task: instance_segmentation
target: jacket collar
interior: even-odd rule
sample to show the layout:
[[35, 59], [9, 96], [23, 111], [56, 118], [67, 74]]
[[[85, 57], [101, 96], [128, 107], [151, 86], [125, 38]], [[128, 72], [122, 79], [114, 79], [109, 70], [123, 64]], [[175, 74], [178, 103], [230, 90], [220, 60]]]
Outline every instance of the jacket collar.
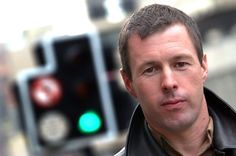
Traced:
[[219, 97], [207, 88], [204, 88], [204, 92], [206, 99], [208, 105], [209, 113], [213, 119], [214, 127], [213, 142], [214, 146], [220, 150], [222, 150], [232, 148], [236, 148], [236, 137], [235, 133], [236, 125], [236, 114], [235, 112], [230, 105], [229, 105]]
[[126, 155], [131, 156], [157, 156], [155, 155], [161, 156], [165, 156], [167, 155], [156, 142], [152, 136], [150, 136], [150, 133], [147, 133], [147, 129], [145, 125], [145, 121], [143, 113], [141, 109], [140, 105], [138, 105], [135, 110], [133, 114], [132, 119], [130, 124], [128, 137], [126, 145]]
[[[213, 120], [214, 128], [213, 140], [214, 148], [221, 151], [222, 150], [232, 148], [236, 148], [236, 136], [234, 132], [236, 128], [236, 114], [234, 110], [225, 102], [220, 98], [208, 89], [204, 87], [204, 92], [208, 106], [209, 112]], [[130, 125], [128, 137], [126, 147], [126, 154], [130, 156], [141, 156], [145, 155], [148, 156], [152, 156], [157, 155], [162, 156], [166, 155], [166, 154], [150, 135], [145, 127], [145, 121], [143, 113], [140, 106], [138, 105], [135, 111], [134, 111]]]

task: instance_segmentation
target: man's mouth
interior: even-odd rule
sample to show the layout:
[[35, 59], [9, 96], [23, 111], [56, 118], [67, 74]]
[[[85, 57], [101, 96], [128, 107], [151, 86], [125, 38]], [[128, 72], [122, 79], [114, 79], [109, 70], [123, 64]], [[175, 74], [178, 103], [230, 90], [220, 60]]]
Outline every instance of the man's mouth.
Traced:
[[179, 99], [169, 99], [171, 100], [167, 100], [161, 105], [174, 105], [180, 103], [178, 102], [183, 102], [185, 100]]
[[168, 109], [177, 109], [182, 107], [185, 101], [184, 99], [170, 99], [165, 101], [164, 101], [161, 106], [162, 106]]

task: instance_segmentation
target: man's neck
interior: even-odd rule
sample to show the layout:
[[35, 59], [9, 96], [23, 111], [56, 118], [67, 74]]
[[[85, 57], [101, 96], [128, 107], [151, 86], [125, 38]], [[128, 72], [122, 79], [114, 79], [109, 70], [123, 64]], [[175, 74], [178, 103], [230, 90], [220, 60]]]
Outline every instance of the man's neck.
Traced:
[[172, 147], [179, 152], [184, 155], [188, 156], [192, 155], [196, 155], [196, 153], [198, 153], [201, 146], [205, 140], [207, 136], [207, 129], [209, 122], [210, 117], [209, 116], [208, 112], [204, 112], [202, 113], [207, 113], [207, 116], [206, 114], [201, 117], [190, 127], [189, 128], [182, 131], [177, 132], [169, 131], [160, 131], [149, 127], [152, 133], [156, 139], [158, 139], [157, 137], [163, 136]]
[[[189, 131], [184, 132], [178, 135], [172, 136], [173, 137], [168, 137], [167, 139], [172, 146], [183, 155], [187, 156], [194, 155], [199, 152], [199, 150], [201, 146], [204, 142], [207, 136], [207, 125], [209, 121], [209, 118], [208, 121], [204, 127], [206, 128], [201, 128]], [[168, 139], [169, 138], [171, 139]]]

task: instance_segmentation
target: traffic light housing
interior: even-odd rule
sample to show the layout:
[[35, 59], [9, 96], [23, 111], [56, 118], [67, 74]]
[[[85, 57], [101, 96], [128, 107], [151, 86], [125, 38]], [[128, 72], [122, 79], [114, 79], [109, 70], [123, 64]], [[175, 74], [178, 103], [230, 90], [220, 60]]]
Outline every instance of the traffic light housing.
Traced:
[[23, 121], [25, 125], [26, 132], [30, 147], [34, 153], [41, 152], [45, 150], [59, 147], [63, 150], [77, 149], [89, 146], [94, 140], [103, 139], [115, 136], [117, 132], [116, 120], [114, 115], [113, 106], [110, 94], [107, 77], [102, 56], [99, 37], [95, 30], [77, 35], [46, 38], [42, 39], [35, 47], [35, 54], [38, 59], [38, 66], [36, 68], [30, 69], [20, 72], [17, 78], [17, 85], [20, 101], [22, 108]]

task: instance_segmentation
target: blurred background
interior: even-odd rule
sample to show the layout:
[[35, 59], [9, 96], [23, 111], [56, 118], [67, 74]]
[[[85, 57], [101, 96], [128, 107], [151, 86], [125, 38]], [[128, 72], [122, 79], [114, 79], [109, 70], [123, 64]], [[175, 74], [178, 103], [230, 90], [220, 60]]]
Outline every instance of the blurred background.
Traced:
[[123, 22], [134, 11], [147, 4], [156, 3], [167, 4], [179, 8], [194, 18], [198, 23], [203, 39], [204, 50], [208, 56], [209, 70], [209, 77], [205, 85], [217, 93], [226, 101], [230, 103], [232, 107], [236, 108], [236, 94], [236, 57], [234, 53], [236, 46], [236, 1], [232, 0], [111, 0], [72, 0], [68, 1], [44, 0], [39, 1], [21, 0], [0, 1], [0, 18], [1, 22], [0, 31], [0, 156], [86, 156], [111, 156], [124, 146], [129, 120], [136, 105], [136, 101], [126, 92], [119, 74], [119, 57], [117, 53], [117, 37]]

